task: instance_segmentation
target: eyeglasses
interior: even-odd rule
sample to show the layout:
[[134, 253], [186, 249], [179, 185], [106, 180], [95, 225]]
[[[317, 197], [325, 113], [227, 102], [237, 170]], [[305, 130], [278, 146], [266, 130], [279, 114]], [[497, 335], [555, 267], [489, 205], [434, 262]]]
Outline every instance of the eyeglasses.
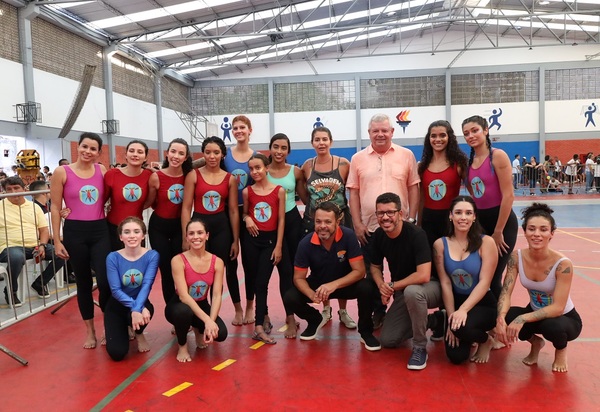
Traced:
[[375, 214], [377, 218], [383, 218], [385, 214], [386, 215], [390, 218], [396, 216], [394, 215], [400, 211], [398, 210], [389, 210], [387, 211], [376, 211]]

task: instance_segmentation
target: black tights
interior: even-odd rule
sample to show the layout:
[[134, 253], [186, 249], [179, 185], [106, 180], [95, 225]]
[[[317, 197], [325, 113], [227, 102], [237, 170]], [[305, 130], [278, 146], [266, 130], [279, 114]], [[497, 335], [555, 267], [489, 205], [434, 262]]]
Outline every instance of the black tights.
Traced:
[[93, 221], [87, 221], [65, 220], [63, 231], [64, 242], [63, 243], [69, 254], [69, 259], [76, 277], [78, 306], [83, 320], [89, 320], [94, 318], [94, 305], [92, 293], [93, 283], [93, 276], [95, 275], [99, 293], [99, 304], [103, 312], [111, 295], [107, 279], [106, 268], [106, 258], [110, 251], [110, 244], [106, 219]]
[[[582, 320], [577, 312], [574, 308], [566, 314], [553, 318], [549, 318], [534, 322], [529, 322], [524, 324], [519, 334], [518, 339], [526, 341], [532, 338], [534, 334], [539, 334], [552, 343], [556, 350], [560, 350], [566, 348], [567, 342], [576, 339], [582, 331]], [[534, 311], [528, 306], [523, 308], [519, 307], [511, 307], [505, 318], [507, 324], [510, 324], [517, 316]]]
[[165, 303], [168, 303], [175, 294], [175, 288], [172, 275], [171, 262], [173, 257], [182, 252], [182, 241], [181, 222], [180, 218], [172, 219], [166, 219], [162, 218], [155, 213], [153, 213], [150, 218], [148, 232], [151, 247], [159, 253], [160, 257], [159, 265], [161, 276], [162, 292]]
[[[450, 347], [446, 339], [445, 342], [446, 355], [453, 364], [459, 364], [465, 361], [469, 358], [472, 343], [477, 343], [481, 344], [486, 342], [488, 338], [487, 331], [491, 330], [495, 327], [497, 312], [496, 306], [498, 302], [490, 290], [486, 295], [469, 311], [465, 325], [453, 332], [455, 336], [459, 339], [459, 345], [454, 347]], [[454, 294], [455, 304], [455, 308], [459, 308], [469, 296]]]
[[[246, 232], [245, 238], [245, 251], [254, 258], [249, 262], [247, 274], [251, 273], [254, 280], [255, 278], [256, 307], [255, 326], [259, 326], [263, 325], [265, 316], [268, 314], [267, 299], [268, 291], [268, 286], [274, 267], [271, 258], [276, 242], [277, 235], [277, 231], [263, 232], [259, 232], [257, 237], [250, 236], [246, 229], [242, 229]], [[282, 257], [281, 262], [277, 265], [280, 276], [280, 292], [282, 299], [285, 294], [292, 286], [293, 274], [292, 267], [290, 263], [285, 242], [282, 248]], [[292, 315], [294, 312], [285, 305], [286, 315]]]
[[[205, 326], [204, 322], [198, 318], [187, 304], [181, 302], [176, 294], [165, 308], [165, 316], [168, 321], [174, 325], [179, 346], [185, 345], [187, 341], [187, 336], [190, 326], [199, 330], [200, 334], [204, 332]], [[219, 342], [224, 341], [227, 337], [228, 332], [225, 324], [221, 318], [217, 317], [215, 321], [219, 329], [217, 338], [213, 340]], [[205, 299], [200, 301], [196, 301], [197, 305], [210, 317], [211, 307], [206, 298]]]
[[[129, 350], [129, 338], [128, 327], [132, 327], [131, 309], [123, 305], [111, 296], [107, 304], [104, 317], [104, 321], [106, 344], [106, 349], [110, 357], [115, 361], [120, 361], [126, 356]], [[150, 311], [151, 318], [154, 313], [154, 307], [148, 299], [143, 306]], [[147, 325], [143, 325], [139, 330], [135, 331], [136, 334], [142, 334]]]

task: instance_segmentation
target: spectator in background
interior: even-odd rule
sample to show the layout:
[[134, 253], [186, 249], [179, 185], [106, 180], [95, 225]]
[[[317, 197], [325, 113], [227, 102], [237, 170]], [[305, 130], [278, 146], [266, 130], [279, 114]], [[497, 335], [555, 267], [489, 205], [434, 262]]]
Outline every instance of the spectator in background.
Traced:
[[590, 192], [597, 192], [599, 191], [600, 183], [600, 155], [599, 155], [595, 158], [594, 171], [594, 178], [595, 188]]
[[571, 160], [568, 161], [565, 171], [566, 178], [568, 182], [569, 187], [568, 194], [573, 194], [573, 184], [579, 181], [577, 178], [578, 171], [578, 167], [580, 163], [578, 154], [574, 154]]
[[591, 192], [592, 190], [594, 177], [595, 163], [592, 152], [588, 152], [585, 164], [585, 174], [586, 192]]
[[515, 190], [516, 189], [518, 188], [519, 178], [519, 176], [521, 173], [520, 155], [516, 154], [512, 163], [513, 186]]
[[563, 182], [564, 178], [562, 167], [562, 164], [558, 156], [555, 156], [554, 158], [555, 178]]
[[62, 158], [64, 159], [60, 159], [58, 163], [59, 166], [69, 165], [70, 162], [66, 159]]

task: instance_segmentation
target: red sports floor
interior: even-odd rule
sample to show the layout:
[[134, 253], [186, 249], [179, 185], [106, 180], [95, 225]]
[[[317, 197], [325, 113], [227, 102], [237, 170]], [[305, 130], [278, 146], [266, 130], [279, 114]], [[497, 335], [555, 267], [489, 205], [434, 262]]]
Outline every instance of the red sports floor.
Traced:
[[[132, 341], [130, 355], [119, 364], [110, 360], [103, 347], [92, 350], [83, 350], [84, 329], [74, 300], [52, 316], [49, 309], [0, 331], [0, 343], [29, 361], [26, 367], [0, 352], [0, 374], [3, 382], [0, 411], [36, 410], [41, 411], [157, 411], [209, 409], [215, 411], [287, 410], [292, 411], [384, 410], [455, 411], [600, 411], [600, 323], [594, 314], [600, 290], [600, 228], [558, 229], [552, 243], [571, 258], [575, 267], [572, 297], [585, 325], [579, 338], [568, 346], [569, 373], [561, 374], [550, 371], [555, 351], [548, 342], [541, 352], [538, 366], [528, 367], [520, 362], [528, 354], [529, 344], [521, 341], [510, 348], [493, 351], [489, 363], [454, 366], [446, 360], [442, 342], [430, 342], [428, 367], [421, 371], [408, 371], [406, 367], [410, 348], [386, 349], [372, 353], [365, 350], [359, 342], [357, 332], [345, 329], [336, 318], [337, 302], [333, 301], [334, 319], [321, 330], [318, 341], [286, 340], [278, 329], [284, 325], [284, 314], [278, 291], [276, 273], [272, 279], [269, 304], [277, 345], [271, 346], [258, 344], [250, 338], [253, 327], [249, 325], [239, 327], [229, 326], [234, 311], [227, 293], [221, 313], [231, 333], [225, 342], [212, 344], [207, 349], [191, 351], [193, 362], [181, 364], [175, 360], [177, 345], [164, 316], [159, 284], [154, 286], [151, 298], [156, 307], [155, 317], [146, 331], [152, 350], [141, 355]], [[513, 304], [525, 305], [528, 298], [521, 287], [516, 287]], [[357, 312], [355, 301], [349, 301], [348, 308], [355, 320]], [[97, 329], [101, 330], [101, 313], [97, 310]], [[520, 235], [517, 247], [525, 247], [524, 239]], [[189, 334], [190, 349], [194, 347], [194, 338]]]

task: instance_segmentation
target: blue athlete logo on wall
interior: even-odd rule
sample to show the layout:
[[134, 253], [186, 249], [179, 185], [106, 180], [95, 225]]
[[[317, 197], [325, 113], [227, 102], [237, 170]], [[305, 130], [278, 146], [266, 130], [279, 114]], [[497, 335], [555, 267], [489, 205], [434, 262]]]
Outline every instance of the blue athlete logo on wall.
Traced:
[[208, 286], [206, 282], [200, 280], [195, 282], [189, 287], [189, 293], [191, 297], [195, 300], [199, 300], [205, 297], [209, 287]]
[[322, 127], [325, 125], [321, 122], [321, 118], [320, 117], [316, 117], [316, 120], [314, 124], [313, 125], [313, 129], [318, 127]]
[[474, 197], [479, 198], [480, 198], [484, 195], [485, 191], [485, 186], [482, 180], [478, 177], [474, 177], [471, 181], [471, 185], [473, 192]]
[[213, 211], [218, 209], [220, 205], [221, 201], [221, 197], [219, 193], [215, 191], [208, 191], [203, 195], [202, 200], [203, 207], [208, 211]]
[[257, 222], [265, 222], [269, 220], [269, 219], [272, 215], [272, 209], [270, 205], [268, 203], [264, 202], [260, 202], [255, 205], [254, 210], [254, 216]]
[[181, 204], [183, 200], [184, 186], [180, 184], [175, 184], [170, 187], [169, 188], [167, 194], [169, 202], [170, 201], [175, 204]]
[[85, 185], [80, 189], [79, 193], [79, 197], [81, 202], [86, 205], [94, 205], [98, 201], [99, 195], [98, 189], [94, 186], [90, 185]]
[[586, 126], [587, 128], [590, 123], [595, 127], [596, 127], [595, 122], [593, 118], [593, 114], [597, 111], [597, 107], [594, 102], [591, 105], [587, 107], [587, 109], [584, 114], [585, 118], [586, 116], [586, 121], [585, 128]]
[[246, 187], [248, 180], [248, 174], [242, 169], [236, 169], [231, 172], [231, 174], [235, 177], [237, 184], [238, 190], [241, 190]]
[[436, 179], [431, 182], [428, 187], [428, 192], [431, 199], [437, 201], [442, 200], [445, 196], [447, 191], [447, 187], [444, 181], [440, 180], [441, 179]]
[[453, 284], [457, 289], [462, 290], [468, 290], [472, 287], [473, 283], [473, 279], [472, 275], [461, 269], [456, 269], [451, 275], [451, 279]]
[[494, 109], [493, 111], [492, 109], [492, 115], [487, 119], [490, 123], [490, 129], [494, 126], [498, 128], [499, 131], [502, 126], [500, 123], [500, 116], [502, 116], [502, 108], [498, 106], [498, 110]]
[[142, 190], [137, 184], [133, 183], [129, 183], [123, 187], [122, 193], [124, 198], [124, 199], [130, 202], [134, 202], [140, 199], [142, 194]]
[[232, 142], [230, 132], [232, 129], [232, 125], [229, 121], [228, 117], [224, 117], [223, 119], [223, 123], [221, 125], [221, 129], [223, 132], [223, 141], [229, 140], [229, 142]]
[[122, 282], [123, 286], [128, 287], [140, 287], [143, 279], [143, 275], [138, 269], [132, 268], [124, 273], [122, 277]]

